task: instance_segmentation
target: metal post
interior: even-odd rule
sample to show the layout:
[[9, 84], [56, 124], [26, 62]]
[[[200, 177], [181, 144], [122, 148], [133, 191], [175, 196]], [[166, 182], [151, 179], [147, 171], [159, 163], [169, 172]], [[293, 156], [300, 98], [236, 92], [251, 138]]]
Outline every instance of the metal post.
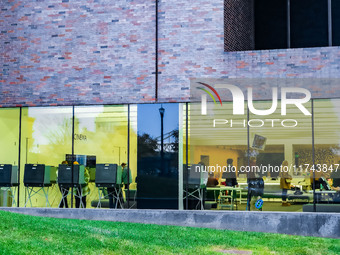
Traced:
[[314, 145], [315, 147], [314, 140], [314, 101], [312, 98], [311, 102], [312, 120], [311, 118], [312, 124], [312, 151], [313, 169], [314, 169], [313, 172], [313, 211], [316, 212], [316, 208], [315, 193], [315, 160], [315, 150]]
[[121, 155], [120, 150], [121, 152], [120, 148], [122, 147], [118, 147], [119, 151], [119, 164], [121, 164], [120, 161]]
[[127, 208], [131, 208], [129, 207], [130, 193], [129, 185], [130, 175], [130, 156], [130, 104], [128, 104], [128, 121], [127, 140], [127, 170], [128, 168], [127, 175], [128, 182], [127, 195]]
[[71, 189], [71, 208], [73, 208], [73, 193], [74, 171], [74, 136], [75, 132], [74, 128], [75, 118], [75, 108], [73, 104], [72, 109], [72, 159], [71, 172], [72, 170], [71, 179], [71, 184], [72, 182]]
[[26, 165], [28, 162], [28, 149], [29, 145], [28, 147], [29, 139], [30, 138], [26, 137], [26, 146], [25, 144], [26, 148], [25, 157], [26, 155], [25, 161]]
[[20, 174], [21, 156], [21, 136], [22, 118], [22, 107], [20, 107], [19, 116], [19, 130], [18, 153], [18, 178], [19, 180], [17, 198], [17, 207], [19, 207], [20, 200], [20, 183], [21, 185], [20, 178]]
[[185, 175], [186, 181], [185, 180], [186, 186], [186, 188], [185, 186], [186, 192], [186, 208], [188, 211], [188, 183], [189, 175], [189, 171], [188, 164], [189, 166], [188, 157], [188, 105], [189, 105], [187, 101], [186, 106], [186, 177]]
[[[163, 162], [164, 154], [164, 125], [163, 121], [164, 117], [164, 112], [165, 111], [161, 112], [160, 113], [161, 117], [161, 158]], [[160, 110], [161, 111], [161, 109], [165, 109], [164, 108], [160, 108]]]
[[[248, 123], [249, 121], [249, 109], [247, 106], [247, 154], [248, 168], [250, 165], [250, 131]], [[247, 207], [246, 207], [249, 212], [250, 210], [251, 194], [249, 192], [249, 184], [248, 184], [247, 201]], [[249, 171], [247, 174], [247, 183], [249, 180]]]

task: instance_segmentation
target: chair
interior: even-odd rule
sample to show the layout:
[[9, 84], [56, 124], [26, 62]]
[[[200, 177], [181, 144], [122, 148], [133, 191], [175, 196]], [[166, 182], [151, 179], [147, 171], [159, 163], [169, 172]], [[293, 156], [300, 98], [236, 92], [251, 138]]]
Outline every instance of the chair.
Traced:
[[[237, 197], [236, 190], [234, 190], [230, 189], [232, 190], [221, 190], [220, 193], [218, 201], [218, 204], [219, 208], [224, 209], [222, 208], [227, 208], [231, 210], [234, 210], [234, 206], [236, 210], [238, 209], [237, 206]], [[229, 203], [230, 201], [230, 205]]]

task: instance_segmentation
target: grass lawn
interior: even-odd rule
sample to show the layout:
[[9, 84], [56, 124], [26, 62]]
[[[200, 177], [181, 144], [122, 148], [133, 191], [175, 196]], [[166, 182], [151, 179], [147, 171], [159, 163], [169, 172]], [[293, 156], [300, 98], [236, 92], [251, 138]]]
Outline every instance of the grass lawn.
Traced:
[[47, 218], [23, 215], [0, 211], [0, 254], [144, 254], [224, 254], [225, 250], [233, 249], [251, 251], [255, 254], [340, 254], [340, 239], [335, 239], [307, 237], [249, 232], [243, 232], [172, 226], [162, 226], [145, 224], [110, 222]]

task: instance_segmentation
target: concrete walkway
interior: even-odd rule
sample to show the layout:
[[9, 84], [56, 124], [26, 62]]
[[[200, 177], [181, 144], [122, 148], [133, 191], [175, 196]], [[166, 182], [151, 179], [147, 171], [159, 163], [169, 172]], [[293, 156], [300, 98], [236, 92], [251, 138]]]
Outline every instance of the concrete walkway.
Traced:
[[237, 211], [190, 211], [168, 210], [142, 210], [134, 209], [130, 210], [124, 209], [109, 210], [105, 209], [69, 209], [47, 208], [20, 208], [2, 207], [1, 210], [37, 216], [61, 218], [113, 221], [168, 225], [212, 228], [219, 229], [225, 229], [241, 231], [248, 231], [277, 233], [297, 235], [325, 237], [340, 238], [340, 214], [336, 213], [319, 213], [277, 212], [259, 212]]

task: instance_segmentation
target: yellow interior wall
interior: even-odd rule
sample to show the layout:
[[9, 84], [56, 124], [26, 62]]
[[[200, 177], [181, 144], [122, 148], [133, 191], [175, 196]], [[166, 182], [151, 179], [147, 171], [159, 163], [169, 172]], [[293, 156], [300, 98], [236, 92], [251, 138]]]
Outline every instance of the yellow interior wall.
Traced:
[[[237, 170], [238, 169], [237, 160], [242, 154], [242, 152], [238, 150], [233, 150], [226, 148], [223, 146], [196, 146], [193, 148], [191, 148], [193, 152], [194, 162], [195, 163], [197, 163], [201, 161], [201, 155], [205, 155], [209, 156], [209, 164], [210, 166], [214, 166], [218, 165], [222, 167], [227, 165], [226, 161], [230, 158], [233, 159], [233, 166], [235, 166]], [[216, 172], [215, 171], [214, 176], [218, 178], [221, 178], [222, 174], [221, 172]]]
[[0, 112], [0, 130], [1, 134], [0, 145], [1, 150], [0, 157], [0, 164], [9, 164], [18, 165], [18, 152], [19, 130], [19, 119], [20, 109], [2, 109]]

